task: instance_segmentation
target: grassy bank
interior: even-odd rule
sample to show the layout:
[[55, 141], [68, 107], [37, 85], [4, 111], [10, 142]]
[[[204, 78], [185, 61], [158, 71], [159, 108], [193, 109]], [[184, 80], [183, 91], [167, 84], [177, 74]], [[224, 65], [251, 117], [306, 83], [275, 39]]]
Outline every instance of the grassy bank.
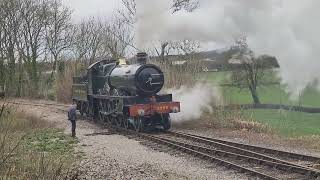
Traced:
[[52, 125], [40, 119], [39, 117], [32, 115], [10, 108], [3, 106], [0, 112], [0, 179], [73, 179], [78, 176], [76, 170], [71, 171], [71, 167], [76, 167], [76, 163], [78, 158], [73, 146], [78, 142], [78, 141], [63, 134], [62, 130], [52, 128]]

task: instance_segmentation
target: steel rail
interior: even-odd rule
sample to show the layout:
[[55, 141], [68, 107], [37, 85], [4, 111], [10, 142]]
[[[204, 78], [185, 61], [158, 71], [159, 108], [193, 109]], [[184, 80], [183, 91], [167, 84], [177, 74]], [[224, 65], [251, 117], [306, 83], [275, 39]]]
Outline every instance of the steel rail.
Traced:
[[[320, 163], [320, 157], [313, 156], [301, 154], [290, 152], [284, 151], [268, 148], [263, 147], [259, 146], [246, 144], [234, 142], [229, 141], [216, 138], [207, 137], [193, 134], [187, 133], [182, 133], [187, 135], [196, 137], [212, 141], [225, 144], [244, 149], [250, 150], [250, 151], [266, 153], [274, 155], [279, 156], [285, 157], [298, 160], [303, 160], [315, 163]], [[182, 132], [178, 132], [172, 131], [172, 133], [180, 133]]]
[[200, 142], [205, 144], [215, 146], [215, 147], [230, 151], [231, 152], [257, 158], [274, 162], [285, 164], [302, 168], [307, 169], [313, 172], [317, 172], [320, 173], [320, 171], [313, 168], [303, 166], [294, 164], [294, 163], [269, 156], [264, 154], [249, 150], [241, 148], [220, 142], [213, 141], [208, 139], [191, 135], [186, 133], [170, 131], [168, 133], [175, 136], [184, 138], [192, 140], [196, 142]]
[[201, 146], [188, 144], [189, 143], [180, 142], [166, 138], [160, 137], [157, 138], [174, 143], [179, 145], [185, 147], [205, 153], [207, 153], [211, 155], [216, 155], [224, 157], [233, 157], [236, 159], [240, 159], [245, 160], [250, 163], [251, 162], [255, 163], [256, 164], [268, 166], [272, 168], [274, 168], [287, 172], [292, 172], [307, 176], [309, 178], [315, 178], [320, 177], [320, 172], [318, 171], [312, 170], [308, 168], [287, 164], [271, 161], [250, 156], [243, 155], [231, 152], [204, 147]]

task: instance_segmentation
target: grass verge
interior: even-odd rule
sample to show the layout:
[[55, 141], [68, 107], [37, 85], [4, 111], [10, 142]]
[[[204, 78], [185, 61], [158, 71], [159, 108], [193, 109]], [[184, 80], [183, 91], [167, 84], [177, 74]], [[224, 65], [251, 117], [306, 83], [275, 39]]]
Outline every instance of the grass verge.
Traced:
[[74, 148], [74, 146], [77, 142], [77, 140], [63, 134], [62, 130], [52, 128], [52, 125], [42, 120], [36, 116], [28, 114], [25, 112], [18, 111], [3, 105], [0, 112], [0, 179], [75, 179], [80, 175], [76, 169], [79, 157]]

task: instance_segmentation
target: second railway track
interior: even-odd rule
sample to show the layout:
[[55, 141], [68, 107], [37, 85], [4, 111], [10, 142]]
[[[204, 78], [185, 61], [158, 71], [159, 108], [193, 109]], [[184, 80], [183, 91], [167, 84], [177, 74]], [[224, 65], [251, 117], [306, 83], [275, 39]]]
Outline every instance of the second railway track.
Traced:
[[[130, 134], [143, 139], [190, 154], [201, 159], [219, 164], [231, 169], [264, 179], [320, 179], [320, 171], [309, 166], [320, 162], [320, 157], [318, 157], [294, 153], [256, 146], [233, 142], [220, 139], [173, 131], [166, 133], [151, 134], [139, 133], [121, 128], [117, 128], [116, 130], [119, 134], [126, 135]], [[60, 111], [66, 112], [68, 106], [59, 104], [49, 103], [37, 103], [22, 101], [7, 101], [7, 103], [25, 105], [44, 107], [52, 107]], [[303, 161], [303, 163], [296, 163], [299, 161]]]
[[[320, 157], [313, 156], [284, 151], [279, 150], [275, 149], [267, 148], [259, 146], [241, 143], [234, 142], [220, 139], [218, 138], [207, 137], [193, 134], [185, 133], [184, 132], [185, 135], [195, 137], [201, 138], [206, 140], [225, 144], [236, 147], [249, 150], [251, 151], [258, 152], [266, 154], [288, 160], [303, 161], [301, 162], [309, 163], [309, 165], [315, 164], [319, 164], [320, 162]], [[178, 133], [179, 136], [179, 132], [172, 132], [174, 133]]]
[[200, 145], [198, 140], [191, 141], [186, 137], [178, 139], [177, 140], [176, 135], [161, 134], [155, 134], [137, 133], [133, 131], [129, 130], [125, 130], [121, 128], [117, 128], [119, 133], [125, 135], [134, 135], [140, 138], [148, 140], [171, 148], [191, 155], [207, 161], [215, 163], [240, 172], [248, 174], [251, 176], [258, 177], [262, 179], [316, 179], [320, 177], [320, 171], [307, 167], [295, 165], [289, 162], [281, 161], [278, 162], [273, 159], [257, 158], [256, 155], [251, 156], [242, 154], [241, 149], [238, 149], [239, 152], [230, 152], [229, 149], [225, 150], [221, 149], [217, 149], [214, 147], [205, 147], [204, 145]]

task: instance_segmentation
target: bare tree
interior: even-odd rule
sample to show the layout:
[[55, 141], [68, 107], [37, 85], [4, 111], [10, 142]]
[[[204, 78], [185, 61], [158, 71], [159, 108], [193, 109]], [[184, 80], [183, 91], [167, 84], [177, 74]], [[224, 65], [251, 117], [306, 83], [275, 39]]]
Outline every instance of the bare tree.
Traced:
[[44, 46], [45, 40], [44, 41], [45, 33], [45, 27], [48, 22], [49, 12], [50, 6], [49, 1], [41, 0], [23, 0], [21, 6], [22, 26], [19, 30], [21, 31], [22, 35], [22, 39], [17, 43], [19, 46], [20, 52], [23, 56], [23, 60], [26, 65], [27, 72], [30, 78], [32, 84], [31, 88], [34, 89], [31, 91], [33, 94], [37, 92], [38, 88], [39, 77], [37, 63], [38, 58], [45, 50]]
[[191, 12], [195, 10], [195, 9], [199, 7], [200, 3], [199, 4], [199, 0], [173, 0], [172, 11], [172, 13], [174, 13], [183, 9], [184, 9], [189, 12]]
[[[122, 0], [122, 3], [124, 7], [124, 10], [120, 11], [119, 12], [119, 13], [124, 21], [125, 22], [131, 26], [133, 26], [137, 19], [136, 14], [136, 10], [137, 4], [135, 0]], [[194, 10], [199, 7], [199, 0], [172, 0], [172, 4], [171, 8], [173, 13], [177, 12], [183, 9], [188, 10], [186, 11], [191, 12]], [[166, 41], [162, 41], [161, 43], [160, 41], [160, 45], [155, 45], [153, 49], [155, 53], [159, 56], [162, 63], [165, 63], [167, 58], [166, 58], [170, 53], [174, 51], [175, 47], [174, 47], [176, 44], [173, 46], [172, 42]]]
[[200, 43], [196, 41], [190, 40], [183, 40], [181, 41], [168, 41], [160, 42], [160, 48], [159, 48], [156, 46], [154, 46], [154, 50], [156, 54], [159, 58], [161, 63], [163, 63], [167, 64], [168, 56], [168, 55], [173, 54], [179, 55], [183, 55], [183, 57], [188, 57], [188, 59], [194, 59], [192, 56], [197, 52], [198, 52], [200, 47]]
[[101, 46], [102, 41], [103, 25], [101, 21], [92, 17], [84, 21], [83, 21], [75, 27], [73, 46], [73, 51], [76, 56], [77, 60], [80, 60], [85, 61], [86, 64], [91, 64], [89, 63], [95, 62], [94, 61]]
[[7, 88], [7, 94], [11, 94], [14, 92], [12, 88], [16, 87], [15, 86], [15, 69], [16, 71], [15, 63], [16, 65], [15, 56], [15, 47], [16, 37], [18, 32], [17, 32], [21, 23], [20, 20], [21, 16], [20, 11], [20, 2], [17, 0], [4, 0], [0, 2], [0, 10], [3, 18], [1, 18], [2, 40], [2, 45], [1, 49], [3, 54], [3, 59], [5, 56], [5, 58], [7, 62], [8, 76], [7, 75], [5, 79], [4, 77], [5, 84]]
[[59, 0], [54, 0], [50, 6], [50, 10], [48, 18], [48, 22], [46, 25], [46, 32], [45, 30], [46, 36], [46, 41], [48, 49], [51, 54], [53, 58], [53, 64], [52, 69], [51, 80], [53, 77], [53, 72], [57, 69], [57, 65], [60, 54], [65, 50], [71, 46], [72, 38], [73, 36], [71, 20], [71, 10], [70, 10], [66, 7], [62, 6], [61, 1]]
[[154, 50], [156, 54], [159, 58], [161, 63], [167, 64], [165, 63], [167, 63], [167, 59], [166, 57], [170, 54], [172, 49], [173, 49], [171, 45], [171, 42], [165, 41], [164, 42], [160, 42], [160, 44], [158, 45], [154, 45]]
[[[4, 31], [3, 29], [4, 25], [4, 21], [1, 17], [0, 21], [0, 84], [1, 88], [0, 91], [4, 92], [5, 80], [6, 80], [5, 75], [5, 71], [4, 58], [5, 60], [4, 51]], [[3, 12], [1, 7], [0, 12], [0, 16], [2, 17], [3, 16]]]
[[132, 45], [133, 43], [134, 38], [131, 32], [131, 28], [126, 22], [122, 21], [122, 19], [115, 18], [109, 26], [106, 26], [105, 31], [105, 38], [104, 44], [107, 49], [114, 58], [118, 58], [125, 57], [126, 53], [126, 51], [130, 46], [136, 48]]
[[89, 44], [90, 44], [89, 39], [89, 31], [87, 26], [85, 22], [81, 22], [81, 23], [77, 25], [73, 28], [74, 32], [74, 37], [72, 45], [72, 50], [75, 55], [77, 61], [78, 60], [82, 60], [86, 53], [87, 53]]
[[200, 47], [200, 42], [192, 40], [185, 39], [185, 40], [180, 41], [172, 42], [172, 45], [171, 45], [176, 52], [176, 53], [186, 55], [191, 55], [197, 52], [199, 52], [198, 51]]
[[247, 89], [250, 91], [254, 104], [260, 104], [260, 99], [258, 95], [257, 88], [259, 86], [265, 84], [265, 76], [267, 72], [268, 67], [265, 62], [268, 61], [276, 61], [276, 58], [266, 55], [256, 57], [251, 49], [249, 49], [246, 39], [246, 37], [242, 37], [236, 40], [234, 48], [236, 48], [238, 51], [232, 58], [237, 61], [239, 61], [239, 67], [233, 69], [231, 79], [231, 83], [235, 86], [241, 89]]
[[14, 95], [15, 91], [17, 95], [21, 95], [23, 91], [23, 83], [28, 82], [30, 92], [29, 95], [35, 95], [38, 93], [40, 76], [40, 71], [39, 64], [48, 57], [48, 54], [52, 54], [55, 64], [56, 63], [60, 53], [69, 45], [65, 45], [71, 41], [67, 37], [71, 35], [71, 33], [67, 33], [67, 28], [70, 24], [70, 20], [71, 12], [62, 6], [60, 0], [0, 0], [0, 16], [2, 17], [0, 20], [0, 87], [6, 87], [7, 94]]
[[94, 62], [97, 55], [97, 53], [101, 46], [102, 40], [102, 34], [103, 26], [101, 21], [99, 20], [94, 21], [94, 20], [88, 23], [90, 32], [90, 36], [91, 34], [89, 41], [90, 43], [89, 48], [87, 54], [87, 59], [89, 59], [89, 62], [90, 64]]
[[137, 5], [135, 0], [120, 0], [122, 1], [122, 5], [123, 5], [125, 9], [124, 10], [120, 10], [117, 12], [121, 15], [121, 19], [123, 19], [125, 23], [130, 24], [128, 25], [133, 25], [136, 21], [136, 7]]

